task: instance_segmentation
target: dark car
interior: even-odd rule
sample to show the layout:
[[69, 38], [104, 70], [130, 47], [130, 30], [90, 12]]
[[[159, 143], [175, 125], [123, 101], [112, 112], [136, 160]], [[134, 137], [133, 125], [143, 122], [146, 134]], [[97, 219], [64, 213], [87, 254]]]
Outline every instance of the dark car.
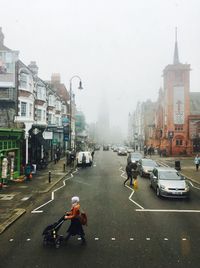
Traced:
[[154, 168], [159, 166], [154, 160], [147, 158], [143, 158], [138, 161], [138, 169], [141, 177], [149, 177], [151, 172], [152, 172]]
[[109, 145], [103, 145], [103, 150], [105, 151], [109, 151]]
[[150, 175], [150, 185], [156, 192], [157, 197], [162, 196], [167, 197], [180, 198], [189, 197], [190, 193], [190, 189], [188, 183], [185, 178], [185, 177], [181, 175], [178, 171], [172, 168], [166, 167], [155, 167]]
[[96, 144], [94, 149], [96, 150], [100, 150], [100, 145], [98, 145]]
[[123, 147], [119, 147], [118, 150], [118, 155], [122, 155], [126, 156], [127, 154], [127, 150]]

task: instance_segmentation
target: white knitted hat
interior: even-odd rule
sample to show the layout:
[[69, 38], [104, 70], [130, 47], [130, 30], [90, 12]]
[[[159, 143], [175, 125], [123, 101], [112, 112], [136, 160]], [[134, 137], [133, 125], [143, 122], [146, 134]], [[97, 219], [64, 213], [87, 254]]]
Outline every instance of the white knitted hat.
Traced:
[[72, 205], [73, 204], [79, 202], [79, 200], [80, 200], [78, 196], [75, 196], [71, 198]]

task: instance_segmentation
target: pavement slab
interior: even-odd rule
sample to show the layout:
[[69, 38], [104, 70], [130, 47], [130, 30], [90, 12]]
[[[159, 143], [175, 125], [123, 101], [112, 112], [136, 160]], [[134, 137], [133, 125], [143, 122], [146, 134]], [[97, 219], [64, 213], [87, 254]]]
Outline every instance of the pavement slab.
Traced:
[[[75, 168], [72, 166], [67, 166], [65, 172], [63, 169], [65, 163], [65, 159], [63, 157], [57, 164], [51, 163], [48, 165], [47, 169], [42, 170], [33, 175], [32, 181], [25, 181], [11, 182], [0, 190], [0, 234], [6, 230], [9, 226], [25, 213], [26, 213], [27, 209], [30, 205], [32, 199], [39, 193], [47, 193], [60, 181]], [[51, 170], [51, 180], [49, 183], [49, 172]]]

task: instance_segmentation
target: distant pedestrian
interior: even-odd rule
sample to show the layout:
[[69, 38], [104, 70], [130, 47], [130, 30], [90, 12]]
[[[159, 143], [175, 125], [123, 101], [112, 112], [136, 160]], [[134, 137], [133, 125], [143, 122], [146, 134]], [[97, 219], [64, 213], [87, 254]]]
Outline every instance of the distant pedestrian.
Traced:
[[126, 169], [127, 178], [124, 182], [124, 187], [126, 183], [129, 179], [130, 181], [130, 186], [132, 182], [131, 167], [131, 163], [129, 162], [128, 164], [127, 162]]
[[25, 167], [25, 172], [26, 180], [31, 180], [32, 178], [32, 169], [33, 171], [31, 163], [27, 163]]
[[82, 243], [84, 243], [86, 242], [85, 237], [85, 235], [80, 218], [81, 214], [80, 209], [80, 201], [78, 196], [74, 196], [73, 198], [72, 196], [71, 202], [72, 204], [71, 211], [66, 213], [65, 219], [68, 220], [68, 219], [71, 220], [71, 223], [67, 231], [68, 234], [66, 238], [66, 242], [72, 236], [78, 235], [81, 237]]
[[198, 154], [197, 154], [194, 160], [194, 162], [196, 166], [196, 171], [198, 171], [200, 162], [200, 158]]
[[136, 163], [131, 163], [127, 164], [126, 168], [127, 178], [124, 182], [124, 187], [126, 183], [129, 179], [130, 181], [130, 186], [134, 185], [133, 184], [133, 178], [134, 180], [137, 179], [138, 174], [139, 174], [138, 170], [137, 165]]
[[82, 168], [85, 168], [86, 166], [86, 156], [83, 152], [82, 159]]
[[57, 153], [55, 153], [54, 156], [54, 163], [56, 164], [58, 161]]
[[95, 154], [94, 149], [91, 154], [92, 158], [93, 161], [94, 158], [94, 152]]
[[127, 158], [127, 164], [131, 163], [131, 154], [130, 152]]

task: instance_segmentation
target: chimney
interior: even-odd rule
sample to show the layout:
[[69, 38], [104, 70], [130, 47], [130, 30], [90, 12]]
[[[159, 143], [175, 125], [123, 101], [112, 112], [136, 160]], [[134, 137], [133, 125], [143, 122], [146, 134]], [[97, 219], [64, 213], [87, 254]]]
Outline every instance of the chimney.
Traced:
[[3, 46], [4, 42], [4, 35], [2, 31], [2, 27], [0, 27], [0, 44], [2, 44]]
[[60, 84], [60, 79], [61, 81], [60, 77], [60, 74], [58, 73], [53, 73], [51, 76], [51, 83], [54, 84]]
[[38, 66], [36, 65], [36, 61], [31, 61], [29, 65], [28, 64], [28, 68], [32, 71], [35, 76], [39, 75], [38, 74]]

